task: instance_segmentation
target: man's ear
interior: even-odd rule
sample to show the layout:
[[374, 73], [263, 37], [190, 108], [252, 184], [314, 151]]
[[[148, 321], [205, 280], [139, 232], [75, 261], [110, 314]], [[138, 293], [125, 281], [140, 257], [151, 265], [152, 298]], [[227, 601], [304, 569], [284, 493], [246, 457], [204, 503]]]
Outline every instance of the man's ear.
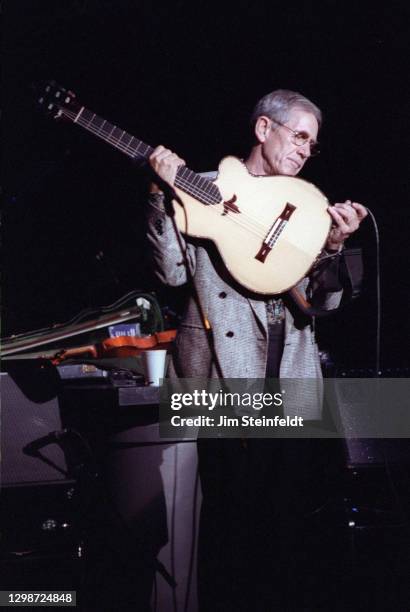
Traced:
[[265, 142], [267, 136], [271, 128], [271, 120], [267, 117], [261, 114], [256, 121], [255, 126], [255, 133], [257, 140], [261, 143]]

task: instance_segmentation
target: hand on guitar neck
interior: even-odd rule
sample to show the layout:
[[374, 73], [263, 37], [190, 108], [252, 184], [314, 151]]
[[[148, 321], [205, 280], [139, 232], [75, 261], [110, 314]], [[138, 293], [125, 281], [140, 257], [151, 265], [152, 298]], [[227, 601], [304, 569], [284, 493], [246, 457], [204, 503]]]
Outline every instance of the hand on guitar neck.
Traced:
[[[185, 161], [168, 149], [167, 149], [161, 145], [157, 146], [149, 157], [149, 162], [152, 168], [159, 177], [172, 188], [174, 184], [178, 168], [185, 165]], [[157, 193], [162, 191], [158, 183], [152, 182], [150, 188], [151, 193]]]

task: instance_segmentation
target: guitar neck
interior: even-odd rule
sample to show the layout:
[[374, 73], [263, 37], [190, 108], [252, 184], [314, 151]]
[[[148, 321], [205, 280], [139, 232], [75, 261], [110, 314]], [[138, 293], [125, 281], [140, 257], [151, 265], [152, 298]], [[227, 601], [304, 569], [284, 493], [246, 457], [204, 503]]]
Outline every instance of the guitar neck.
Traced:
[[[94, 113], [85, 107], [81, 107], [77, 113], [61, 107], [61, 114], [124, 153], [133, 160], [146, 159], [150, 156], [154, 149], [142, 141]], [[184, 166], [178, 169], [175, 182], [175, 186], [202, 203], [207, 205], [221, 203], [222, 197], [218, 188], [213, 182], [203, 177]]]
[[63, 109], [63, 114], [77, 124], [114, 147], [118, 149], [132, 159], [147, 159], [154, 149], [143, 142], [120, 128], [102, 118], [83, 106], [77, 114]]

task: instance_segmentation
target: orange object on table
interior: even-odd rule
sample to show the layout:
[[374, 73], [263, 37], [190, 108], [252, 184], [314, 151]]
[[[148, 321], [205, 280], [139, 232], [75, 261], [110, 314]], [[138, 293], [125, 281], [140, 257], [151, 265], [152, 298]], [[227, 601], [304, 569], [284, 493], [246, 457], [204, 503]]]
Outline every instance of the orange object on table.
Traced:
[[166, 349], [170, 349], [178, 331], [172, 328], [171, 330], [161, 331], [145, 337], [123, 336], [106, 339], [95, 345], [89, 345], [62, 350], [56, 354], [52, 360], [53, 365], [58, 365], [63, 361], [67, 359], [86, 357], [93, 359], [108, 357], [131, 357], [136, 356], [145, 350]]

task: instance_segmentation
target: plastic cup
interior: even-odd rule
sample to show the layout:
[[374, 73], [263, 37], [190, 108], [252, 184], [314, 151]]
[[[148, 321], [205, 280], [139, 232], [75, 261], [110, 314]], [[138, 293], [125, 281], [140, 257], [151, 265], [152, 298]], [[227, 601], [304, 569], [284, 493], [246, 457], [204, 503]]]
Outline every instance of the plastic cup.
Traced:
[[156, 386], [160, 386], [160, 379], [164, 378], [166, 357], [167, 351], [162, 349], [158, 350], [146, 350], [142, 351], [141, 355], [145, 378], [148, 385]]

